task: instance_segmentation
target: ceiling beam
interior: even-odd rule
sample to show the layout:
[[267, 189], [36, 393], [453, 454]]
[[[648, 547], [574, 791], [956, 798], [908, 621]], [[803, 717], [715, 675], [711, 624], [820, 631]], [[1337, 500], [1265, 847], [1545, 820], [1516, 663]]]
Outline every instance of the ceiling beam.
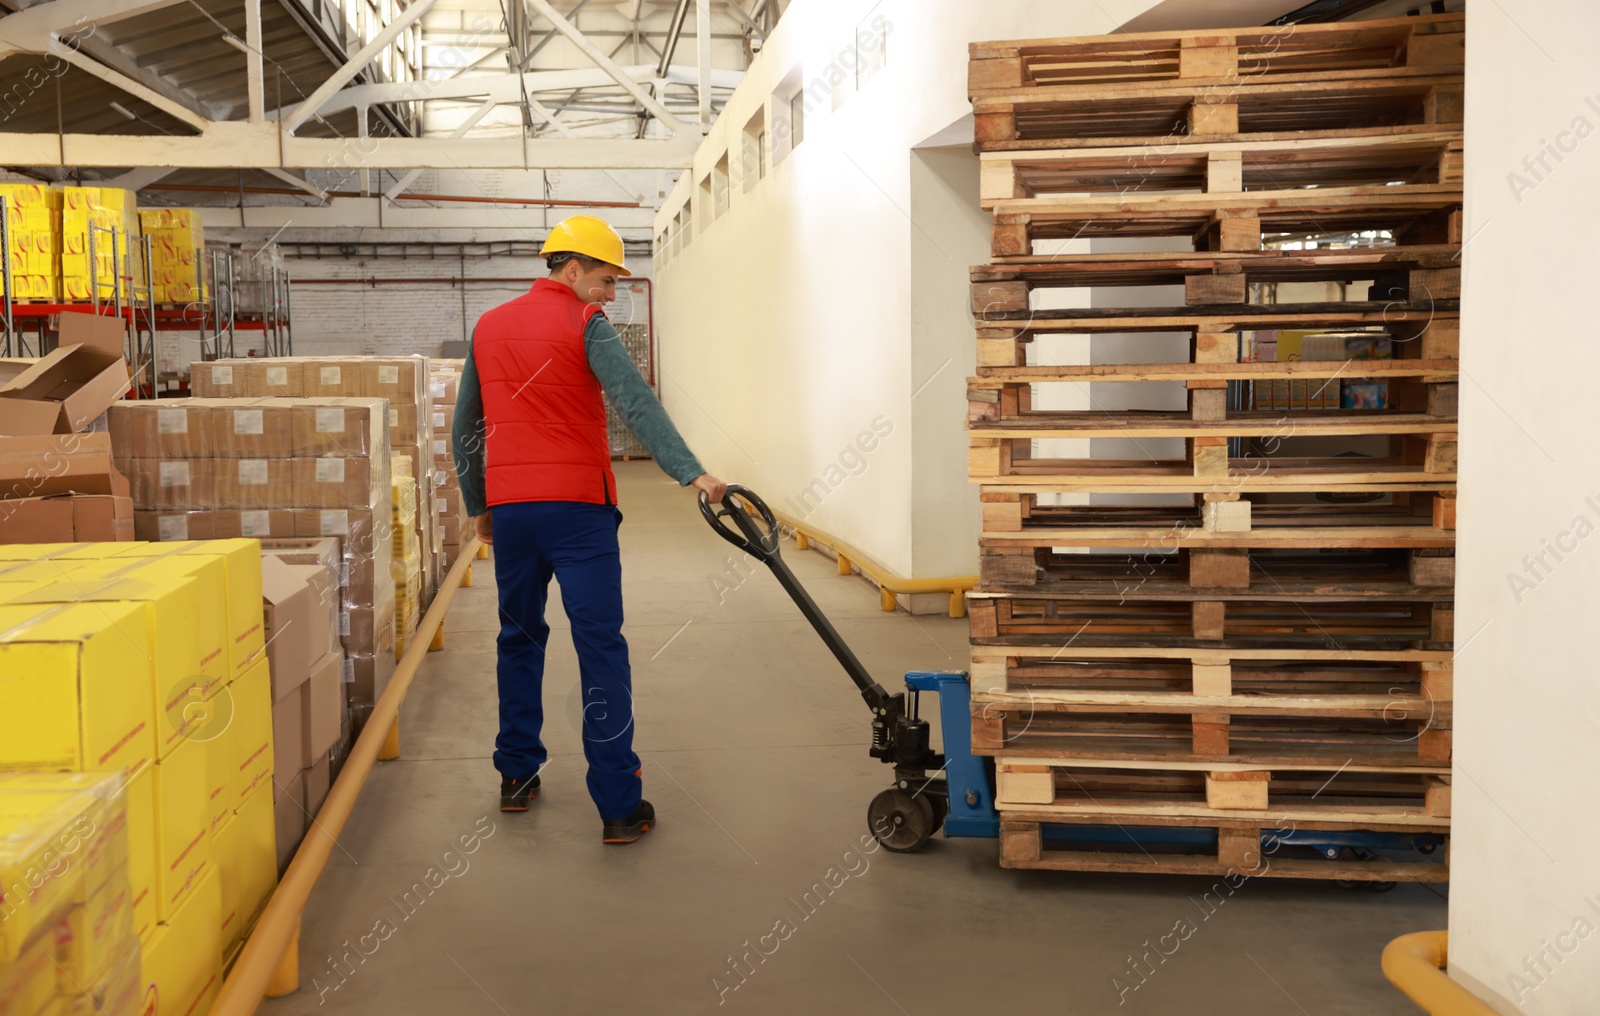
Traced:
[[315, 138], [281, 135], [276, 124], [240, 121], [213, 121], [199, 135], [126, 135], [70, 133], [0, 133], [0, 152], [4, 152], [6, 164], [43, 167], [277, 168], [290, 169], [364, 168], [372, 170], [447, 169], [524, 169], [529, 165], [552, 169], [677, 169], [689, 166], [701, 139], [696, 131], [669, 139], [581, 138], [466, 137], [458, 139], [397, 137], [377, 138]]
[[695, 0], [697, 26], [697, 77], [698, 119], [703, 131], [707, 129], [711, 121], [711, 86], [710, 79], [712, 39], [711, 0]]
[[[451, 133], [450, 138], [458, 139], [464, 136], [486, 115], [497, 105], [493, 98], [485, 101]], [[383, 196], [386, 202], [390, 204], [423, 174], [424, 169], [412, 169], [400, 178]]]
[[199, 131], [204, 131], [211, 121], [205, 116], [128, 76], [109, 68], [81, 52], [79, 46], [58, 40], [50, 52], [55, 56], [125, 92], [138, 98]]
[[296, 129], [318, 112], [331, 96], [338, 91], [375, 59], [404, 31], [423, 16], [434, 4], [436, 0], [413, 0], [412, 4], [381, 30], [362, 48], [301, 103], [297, 105], [283, 124], [284, 133], [293, 134]]
[[327, 192], [312, 184], [307, 180], [279, 168], [271, 167], [265, 167], [265, 172], [297, 188], [302, 190], [325, 205], [328, 200]]
[[83, 37], [63, 36], [60, 45], [92, 59], [107, 69], [141, 85], [172, 103], [182, 107], [203, 121], [217, 118], [220, 111], [201, 102], [190, 92], [175, 86], [172, 82], [158, 74], [142, 67], [125, 52], [101, 38], [92, 34]]
[[548, 20], [581, 51], [638, 101], [676, 135], [685, 132], [687, 125], [668, 110], [568, 21], [552, 7], [548, 0], [525, 0]]
[[664, 77], [673, 57], [686, 18], [690, 0], [678, 0], [662, 47], [660, 60], [657, 67], [657, 77]]
[[247, 114], [250, 121], [259, 122], [264, 120], [264, 109], [263, 37], [261, 11], [261, 0], [244, 0], [246, 20], [246, 30]]

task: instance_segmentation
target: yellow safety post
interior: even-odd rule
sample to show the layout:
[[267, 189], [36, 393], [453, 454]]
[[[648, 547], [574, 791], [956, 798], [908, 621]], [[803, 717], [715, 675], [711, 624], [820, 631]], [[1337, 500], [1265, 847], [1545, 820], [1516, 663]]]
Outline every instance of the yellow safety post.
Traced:
[[1382, 953], [1381, 964], [1384, 975], [1413, 1002], [1432, 1016], [1496, 1016], [1496, 1011], [1444, 972], [1448, 965], [1447, 931], [1418, 932], [1400, 936], [1389, 943]]
[[461, 584], [464, 587], [471, 587], [473, 584], [471, 564], [469, 564], [462, 579]]
[[441, 650], [445, 647], [444, 628], [442, 623], [435, 632], [429, 646], [429, 651], [432, 652]]
[[416, 634], [353, 747], [315, 820], [267, 904], [210, 1011], [209, 1016], [250, 1016], [255, 1013], [269, 989], [288, 985], [291, 991], [298, 978], [298, 936], [301, 918], [309, 896], [325, 866], [338, 837], [344, 829], [361, 790], [398, 719], [400, 706], [427, 651], [423, 648], [440, 627], [479, 542], [474, 537], [441, 583], [436, 597], [420, 621]]
[[849, 576], [852, 572], [852, 562], [842, 553], [838, 553], [837, 558], [837, 574]]
[[803, 533], [796, 532], [795, 536], [797, 549], [803, 551], [810, 548], [809, 538]]
[[391, 761], [400, 758], [400, 729], [398, 715], [391, 726], [376, 759], [380, 761]]
[[298, 951], [301, 923], [297, 917], [289, 942], [265, 991], [266, 996], [275, 998], [291, 994], [298, 990], [299, 984]]
[[888, 588], [880, 586], [880, 605], [882, 610], [891, 612], [897, 609], [898, 603], [896, 594]]
[[477, 559], [488, 559], [489, 555], [489, 548], [487, 544], [482, 544], [480, 543], [475, 554]]

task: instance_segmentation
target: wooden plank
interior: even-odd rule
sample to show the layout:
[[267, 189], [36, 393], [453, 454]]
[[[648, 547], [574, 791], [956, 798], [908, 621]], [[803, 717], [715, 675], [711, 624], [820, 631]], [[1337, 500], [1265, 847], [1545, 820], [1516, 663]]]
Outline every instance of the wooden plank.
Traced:
[[1266, 810], [1268, 806], [1269, 783], [1272, 773], [1265, 771], [1216, 770], [1205, 774], [1205, 790], [1208, 809], [1217, 810]]
[[1410, 562], [1410, 578], [1413, 584], [1420, 587], [1446, 587], [1453, 588], [1455, 584], [1455, 559], [1453, 550], [1439, 549], [1413, 551]]
[[[1438, 331], [1440, 344], [1447, 343], [1445, 325], [1454, 322], [1459, 311], [1452, 305], [1440, 302], [1415, 304], [1370, 301], [1328, 304], [1244, 304], [1142, 309], [1138, 311], [1117, 308], [1091, 307], [1067, 310], [1033, 311], [1023, 318], [1001, 316], [1012, 312], [996, 312], [983, 320], [992, 329], [1012, 321], [1015, 338], [1025, 338], [1044, 333], [1086, 333], [1158, 331], [1202, 331], [1215, 333], [1271, 327], [1376, 326], [1400, 330], [1407, 327], [1427, 328], [1425, 335]], [[1440, 347], [1445, 356], [1431, 357], [1424, 354], [1432, 345], [1426, 337], [1416, 347], [1418, 360], [1456, 358], [1447, 344]], [[1409, 362], [1409, 356], [1396, 361], [1366, 361], [1376, 365], [1391, 362]], [[1340, 361], [1321, 361], [1326, 369]]]
[[[1332, 549], [1373, 548], [1454, 548], [1454, 533], [1423, 526], [1376, 526], [1372, 527], [1321, 527], [1257, 529], [1241, 533], [1170, 529], [1037, 527], [1017, 533], [990, 531], [980, 533], [980, 545], [986, 548], [1015, 547], [1108, 547], [1180, 549], [1196, 548], [1191, 554], [1191, 582], [1196, 585], [1246, 585], [1249, 561], [1241, 551], [1253, 548]], [[1453, 557], [1412, 559], [1411, 579], [1417, 586], [1448, 586], [1453, 584]], [[1220, 550], [1240, 551], [1224, 572], [1222, 559], [1213, 566], [1211, 553]], [[1207, 561], [1202, 573], [1197, 559]]]

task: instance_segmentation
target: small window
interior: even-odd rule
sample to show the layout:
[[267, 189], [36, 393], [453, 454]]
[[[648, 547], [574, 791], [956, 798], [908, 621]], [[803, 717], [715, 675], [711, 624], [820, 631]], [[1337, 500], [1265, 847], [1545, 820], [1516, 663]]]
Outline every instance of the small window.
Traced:
[[747, 192], [766, 174], [767, 157], [766, 153], [767, 137], [763, 110], [758, 110], [754, 116], [747, 122], [742, 132], [742, 150], [740, 160], [740, 176], [743, 190]]
[[886, 46], [891, 25], [883, 14], [876, 13], [876, 9], [858, 24], [856, 34], [856, 84], [858, 89], [885, 66], [887, 57]]
[[788, 104], [791, 129], [791, 148], [798, 147], [804, 137], [805, 91], [802, 88], [796, 91], [789, 99]]
[[700, 217], [699, 224], [702, 230], [709, 227], [713, 219], [713, 192], [711, 175], [709, 174], [701, 178], [698, 185], [695, 203], [698, 208]]
[[728, 154], [724, 153], [713, 169], [711, 178], [712, 182], [713, 218], [720, 217], [728, 208], [730, 200], [729, 159]]

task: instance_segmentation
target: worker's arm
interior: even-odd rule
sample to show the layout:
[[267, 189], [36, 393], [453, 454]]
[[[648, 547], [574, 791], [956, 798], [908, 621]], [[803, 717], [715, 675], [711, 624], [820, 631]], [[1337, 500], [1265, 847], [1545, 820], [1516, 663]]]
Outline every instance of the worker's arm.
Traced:
[[585, 335], [587, 359], [592, 370], [620, 417], [661, 469], [683, 486], [688, 486], [707, 472], [689, 449], [659, 401], [637, 369], [616, 330], [603, 315], [597, 314], [589, 322]]
[[452, 452], [465, 510], [475, 518], [487, 515], [485, 487], [485, 425], [482, 399], [471, 347], [469, 343], [458, 385], [457, 399], [452, 427]]

